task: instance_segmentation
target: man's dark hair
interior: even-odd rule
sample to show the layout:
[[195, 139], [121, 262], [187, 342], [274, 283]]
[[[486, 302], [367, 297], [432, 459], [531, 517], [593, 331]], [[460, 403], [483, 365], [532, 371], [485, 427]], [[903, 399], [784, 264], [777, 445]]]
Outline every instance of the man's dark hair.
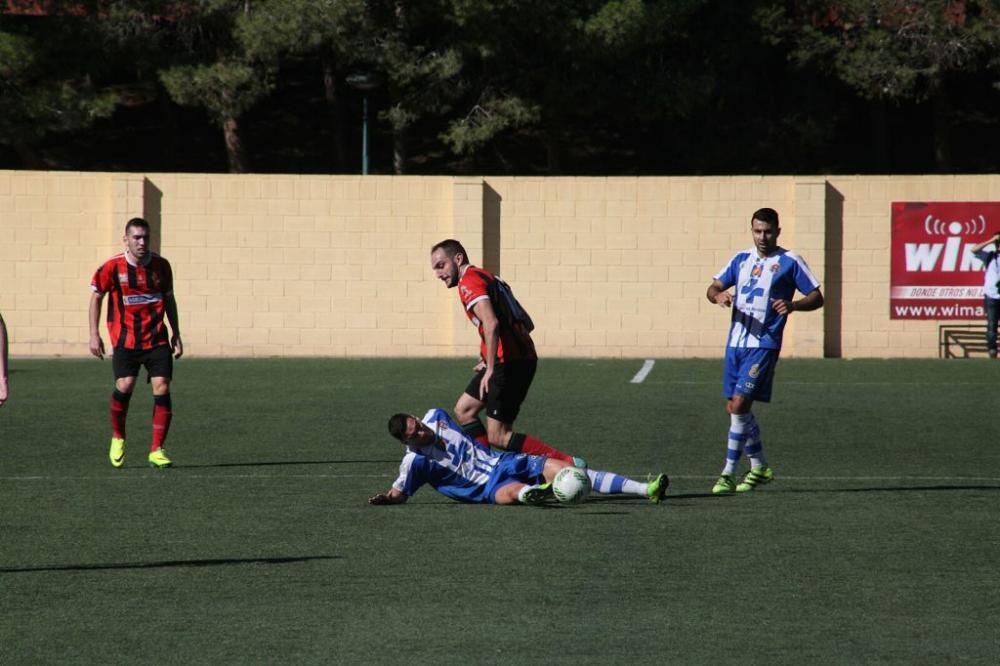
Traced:
[[398, 413], [389, 418], [388, 424], [388, 430], [392, 437], [402, 442], [404, 441], [406, 432], [406, 423], [408, 416], [408, 414]]
[[754, 219], [771, 225], [777, 229], [779, 226], [779, 215], [773, 208], [765, 207], [754, 212], [751, 217], [751, 226]]
[[144, 219], [140, 217], [131, 218], [126, 224], [124, 231], [127, 236], [128, 230], [133, 227], [140, 228], [144, 230], [148, 233], [150, 232], [150, 226], [148, 222]]
[[470, 261], [469, 256], [464, 247], [459, 241], [452, 239], [447, 239], [438, 243], [431, 248], [431, 253], [432, 253], [441, 248], [449, 258], [453, 257], [460, 252], [464, 258], [463, 265], [471, 262]]

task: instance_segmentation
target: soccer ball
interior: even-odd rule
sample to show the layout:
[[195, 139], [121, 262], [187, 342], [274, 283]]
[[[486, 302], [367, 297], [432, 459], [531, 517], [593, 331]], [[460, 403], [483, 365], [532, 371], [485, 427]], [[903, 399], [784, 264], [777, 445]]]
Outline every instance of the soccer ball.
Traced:
[[553, 491], [557, 500], [564, 503], [581, 503], [586, 499], [591, 490], [591, 485], [585, 470], [570, 466], [562, 469], [557, 473], [553, 481]]

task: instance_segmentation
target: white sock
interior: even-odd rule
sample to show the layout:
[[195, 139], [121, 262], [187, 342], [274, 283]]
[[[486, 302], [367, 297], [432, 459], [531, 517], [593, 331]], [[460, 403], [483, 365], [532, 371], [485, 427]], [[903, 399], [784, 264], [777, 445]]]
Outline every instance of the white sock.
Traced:
[[722, 473], [728, 475], [734, 475], [740, 458], [747, 440], [747, 433], [750, 423], [753, 418], [751, 414], [731, 414], [731, 423], [728, 434], [727, 443], [727, 452], [726, 463]]
[[745, 452], [750, 461], [752, 469], [760, 467], [767, 467], [767, 462], [764, 453], [759, 428], [753, 413], [748, 414], [750, 420], [748, 425]]
[[604, 494], [627, 494], [647, 497], [647, 484], [633, 480], [627, 477], [611, 472], [589, 469], [585, 470], [591, 482], [593, 491]]

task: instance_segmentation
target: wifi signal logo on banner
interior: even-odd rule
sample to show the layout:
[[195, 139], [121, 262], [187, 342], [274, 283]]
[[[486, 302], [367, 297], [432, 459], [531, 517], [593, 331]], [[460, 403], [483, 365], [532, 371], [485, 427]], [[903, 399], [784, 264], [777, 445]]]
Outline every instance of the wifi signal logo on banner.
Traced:
[[964, 222], [960, 221], [945, 222], [929, 214], [925, 220], [924, 226], [928, 235], [950, 235], [952, 236], [982, 234], [986, 229], [986, 217], [982, 214], [977, 217]]
[[929, 273], [941, 271], [950, 273], [955, 271], [974, 272], [982, 270], [982, 263], [971, 252], [972, 243], [963, 244], [963, 237], [974, 237], [985, 232], [987, 224], [985, 215], [981, 214], [966, 221], [953, 220], [948, 223], [932, 215], [927, 215], [924, 222], [924, 229], [929, 236], [944, 236], [940, 242], [905, 242], [904, 248], [906, 271]]

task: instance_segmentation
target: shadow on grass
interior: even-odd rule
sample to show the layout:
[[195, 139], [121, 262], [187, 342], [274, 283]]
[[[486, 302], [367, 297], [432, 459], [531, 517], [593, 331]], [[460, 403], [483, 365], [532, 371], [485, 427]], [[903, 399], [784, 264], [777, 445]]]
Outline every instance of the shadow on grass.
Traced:
[[[943, 492], [966, 491], [1000, 491], [1000, 486], [966, 485], [941, 485], [937, 486], [893, 486], [854, 488], [769, 488], [751, 493], [734, 493], [714, 494], [709, 492], [701, 493], [668, 494], [663, 501], [667, 503], [673, 500], [710, 498], [715, 499], [721, 499], [739, 497], [745, 495], [778, 494], [810, 494], [888, 492]], [[598, 501], [608, 501], [604, 498], [598, 498]]]
[[701, 493], [686, 493], [670, 494], [668, 493], [664, 499], [664, 502], [668, 502], [677, 499], [688, 499], [711, 498], [723, 498], [732, 496], [736, 494], [714, 494], [710, 492], [703, 492]]
[[311, 465], [347, 465], [370, 464], [399, 464], [400, 458], [382, 460], [323, 460], [301, 461], [266, 461], [198, 464], [183, 464], [173, 466], [178, 469], [190, 469], [248, 467]]
[[[968, 491], [989, 491], [1000, 492], [1000, 486], [972, 485], [938, 485], [936, 486], [893, 486], [854, 488], [826, 488], [822, 489], [792, 488], [769, 488], [752, 494], [770, 494], [774, 493], [795, 494], [834, 493], [902, 492], [945, 492]], [[742, 493], [714, 494], [710, 492], [702, 493], [689, 493], [667, 494], [662, 503], [667, 505], [678, 500], [711, 498], [716, 499], [734, 498], [751, 493]], [[649, 501], [642, 497], [615, 495], [591, 495], [588, 499], [587, 504], [601, 503], [631, 503], [637, 501]]]
[[[638, 502], [643, 503], [651, 503], [649, 498], [635, 495], [617, 494], [601, 494], [594, 492], [587, 499], [586, 504], [603, 503], [625, 503], [630, 504]], [[704, 493], [670, 493], [668, 492], [660, 503], [666, 505], [674, 500], [683, 499], [725, 497], [708, 492]]]
[[299, 557], [206, 559], [184, 560], [172, 560], [148, 562], [53, 565], [26, 567], [0, 567], [0, 573], [22, 573], [68, 571], [92, 571], [171, 568], [189, 568], [257, 564], [284, 564], [325, 560], [341, 559], [340, 556], [303, 556]]
[[970, 485], [937, 485], [935, 486], [891, 486], [856, 488], [829, 488], [819, 489], [791, 488], [787, 489], [781, 488], [768, 489], [762, 492], [771, 493], [786, 493], [791, 494], [800, 493], [804, 494], [819, 493], [856, 493], [879, 492], [943, 492], [966, 491], [1000, 491], [1000, 486]]

